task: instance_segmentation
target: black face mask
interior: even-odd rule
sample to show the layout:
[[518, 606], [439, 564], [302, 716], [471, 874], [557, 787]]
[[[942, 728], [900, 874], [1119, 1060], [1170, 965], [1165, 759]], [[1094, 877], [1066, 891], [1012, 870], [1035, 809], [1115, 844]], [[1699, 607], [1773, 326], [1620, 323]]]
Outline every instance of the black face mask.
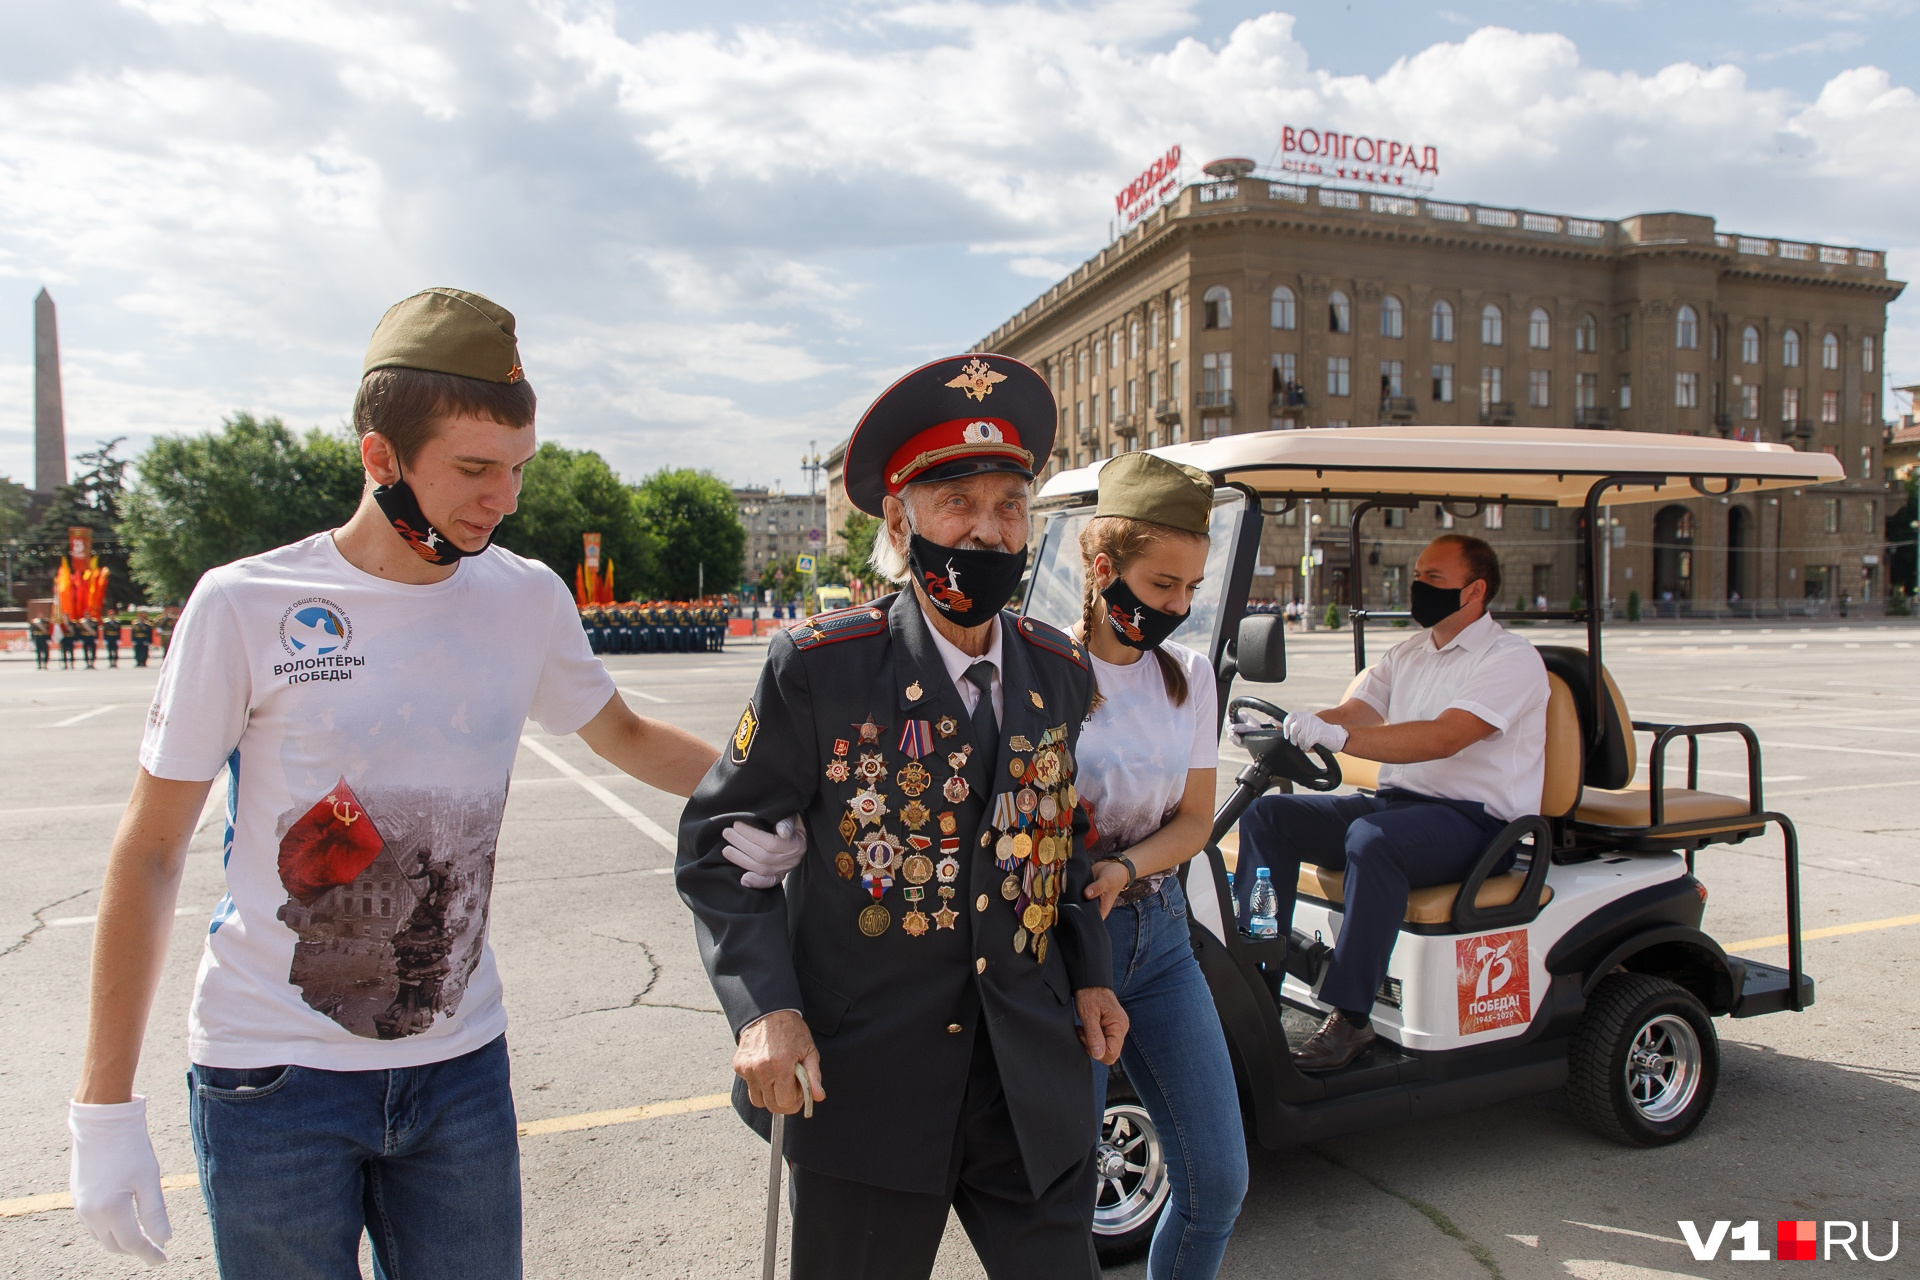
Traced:
[[1462, 589], [1444, 589], [1416, 579], [1410, 587], [1410, 612], [1414, 621], [1423, 628], [1432, 628], [1457, 612], [1462, 606]]
[[402, 475], [394, 484], [377, 486], [373, 492], [374, 499], [395, 530], [425, 562], [435, 565], [451, 565], [463, 558], [484, 552], [491, 543], [491, 539], [477, 551], [464, 550], [449, 540], [426, 519], [409, 484]]
[[994, 617], [1016, 592], [1026, 565], [1026, 553], [943, 547], [914, 533], [910, 535], [909, 560], [917, 581], [944, 618], [963, 628], [978, 627]]
[[1158, 648], [1188, 617], [1189, 613], [1173, 614], [1158, 610], [1144, 604], [1121, 577], [1117, 577], [1100, 592], [1107, 605], [1106, 621], [1116, 638], [1124, 645], [1142, 651]]

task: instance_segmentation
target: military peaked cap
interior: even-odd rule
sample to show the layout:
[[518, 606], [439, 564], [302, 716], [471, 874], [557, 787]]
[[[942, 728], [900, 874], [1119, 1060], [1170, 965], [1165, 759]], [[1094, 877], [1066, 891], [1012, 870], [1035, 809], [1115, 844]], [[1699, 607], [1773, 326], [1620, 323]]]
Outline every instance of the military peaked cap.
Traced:
[[388, 309], [371, 337], [363, 366], [363, 375], [381, 368], [405, 368], [456, 375], [496, 383], [518, 383], [524, 376], [519, 359], [513, 314], [482, 295], [456, 289], [436, 287], [421, 291]]
[[1024, 363], [998, 354], [946, 357], [908, 373], [879, 396], [860, 421], [848, 443], [844, 466], [844, 486], [854, 506], [874, 516], [882, 515], [884, 496], [899, 493], [905, 486], [990, 471], [1005, 471], [1031, 478], [1050, 454], [1058, 421], [1054, 396], [1042, 375]]

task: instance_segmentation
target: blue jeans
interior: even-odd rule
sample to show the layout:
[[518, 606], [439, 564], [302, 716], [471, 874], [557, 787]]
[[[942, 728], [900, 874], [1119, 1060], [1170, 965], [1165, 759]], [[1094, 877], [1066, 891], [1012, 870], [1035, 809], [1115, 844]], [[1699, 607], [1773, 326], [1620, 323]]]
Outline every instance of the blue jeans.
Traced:
[[298, 1066], [234, 1069], [193, 1066], [188, 1073], [195, 1158], [211, 1221], [217, 1266], [223, 1280], [359, 1280], [359, 1242], [363, 1229], [370, 1237], [379, 1280], [518, 1280], [522, 1274], [519, 1157], [505, 1036], [468, 1055], [405, 1069], [336, 1072]]
[[[1244, 920], [1249, 916], [1249, 901], [1259, 866], [1271, 869], [1283, 933], [1291, 917], [1302, 862], [1345, 873], [1344, 919], [1319, 994], [1324, 1004], [1359, 1015], [1369, 1015], [1386, 975], [1413, 888], [1463, 881], [1504, 823], [1475, 802], [1437, 798], [1390, 787], [1374, 795], [1268, 795], [1252, 803], [1240, 820], [1240, 857], [1234, 886]], [[1513, 865], [1512, 852], [1494, 870], [1499, 874]]]
[[[1164, 1142], [1170, 1185], [1168, 1203], [1151, 1242], [1148, 1265], [1150, 1280], [1210, 1280], [1217, 1273], [1248, 1185], [1248, 1162], [1236, 1087], [1225, 1039], [1210, 991], [1193, 952], [1185, 897], [1177, 879], [1168, 879], [1160, 892], [1133, 905], [1116, 907], [1107, 918], [1114, 965], [1113, 987], [1131, 1021], [1120, 1062]], [[1094, 1063], [1095, 1104], [1104, 1109], [1109, 1071]]]

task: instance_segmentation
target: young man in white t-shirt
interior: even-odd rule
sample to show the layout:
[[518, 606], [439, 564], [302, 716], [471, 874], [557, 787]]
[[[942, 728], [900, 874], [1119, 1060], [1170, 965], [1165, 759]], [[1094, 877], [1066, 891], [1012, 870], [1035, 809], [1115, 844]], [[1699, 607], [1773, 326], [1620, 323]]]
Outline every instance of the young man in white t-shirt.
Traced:
[[519, 1277], [521, 1199], [500, 982], [486, 936], [496, 841], [519, 738], [529, 716], [552, 734], [578, 733], [597, 754], [653, 787], [688, 796], [718, 753], [686, 731], [633, 714], [587, 646], [570, 593], [550, 569], [489, 544], [500, 521], [515, 509], [522, 467], [535, 451], [534, 396], [522, 376], [511, 314], [479, 295], [434, 288], [395, 305], [374, 332], [353, 414], [369, 488], [345, 527], [209, 571], [195, 588], [169, 648], [99, 905], [87, 1053], [70, 1113], [74, 1209], [102, 1245], [159, 1262], [169, 1229], [141, 1099], [130, 1094], [144, 1029], [167, 944], [188, 842], [213, 779], [227, 774], [226, 892], [212, 916], [188, 1021], [192, 1134], [222, 1277], [356, 1277], [360, 1235], [370, 1235], [380, 1274], [409, 1277]]

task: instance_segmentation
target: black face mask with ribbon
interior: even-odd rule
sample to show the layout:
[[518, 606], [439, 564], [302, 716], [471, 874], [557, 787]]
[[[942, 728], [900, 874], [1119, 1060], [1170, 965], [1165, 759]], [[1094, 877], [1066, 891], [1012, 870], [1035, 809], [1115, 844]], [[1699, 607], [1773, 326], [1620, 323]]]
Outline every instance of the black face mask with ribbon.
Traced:
[[427, 520], [409, 483], [402, 476], [392, 484], [377, 486], [373, 492], [374, 499], [394, 529], [422, 560], [433, 565], [451, 565], [463, 558], [484, 552], [491, 543], [491, 539], [476, 551], [467, 551], [453, 543]]
[[1410, 587], [1410, 612], [1414, 621], [1423, 628], [1432, 628], [1458, 611], [1462, 604], [1462, 589], [1444, 589], [1416, 579]]
[[916, 580], [942, 616], [962, 628], [978, 627], [994, 617], [1016, 592], [1026, 565], [1026, 553], [942, 547], [913, 532], [909, 544], [909, 561]]
[[1189, 613], [1174, 614], [1155, 609], [1143, 603], [1121, 577], [1117, 577], [1100, 592], [1107, 606], [1106, 620], [1114, 635], [1122, 644], [1135, 649], [1145, 651], [1157, 648], [1188, 619]]

